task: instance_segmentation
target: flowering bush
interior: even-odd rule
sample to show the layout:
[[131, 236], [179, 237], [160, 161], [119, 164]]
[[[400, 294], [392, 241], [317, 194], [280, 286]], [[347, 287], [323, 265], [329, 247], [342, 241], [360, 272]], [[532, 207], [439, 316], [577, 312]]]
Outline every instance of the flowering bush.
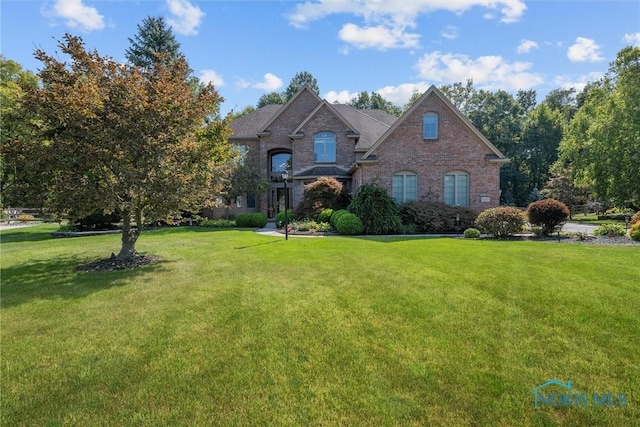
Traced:
[[640, 221], [637, 221], [631, 228], [629, 234], [631, 238], [632, 239], [636, 241], [640, 241]]
[[504, 238], [522, 231], [525, 223], [524, 213], [518, 209], [513, 207], [499, 207], [486, 210], [480, 213], [476, 220], [476, 224], [480, 230], [497, 238]]

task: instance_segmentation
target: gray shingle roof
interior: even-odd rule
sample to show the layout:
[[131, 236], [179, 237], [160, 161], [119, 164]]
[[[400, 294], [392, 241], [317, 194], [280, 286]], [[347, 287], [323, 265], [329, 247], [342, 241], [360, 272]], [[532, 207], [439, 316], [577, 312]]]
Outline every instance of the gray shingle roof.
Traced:
[[348, 172], [340, 168], [333, 166], [317, 166], [300, 172], [293, 175], [296, 177], [308, 177], [331, 176], [349, 176]]
[[233, 131], [231, 138], [255, 138], [256, 134], [264, 130], [263, 127], [280, 109], [283, 105], [271, 104], [260, 108], [242, 117], [231, 122], [230, 126]]
[[[332, 104], [332, 107], [360, 134], [360, 138], [356, 146], [357, 150], [366, 150], [374, 144], [397, 119], [397, 118], [381, 110], [359, 110], [344, 104]], [[231, 138], [255, 138], [256, 134], [264, 130], [264, 125], [272, 119], [279, 111], [283, 105], [267, 105], [255, 111], [232, 122], [230, 126], [233, 131]]]

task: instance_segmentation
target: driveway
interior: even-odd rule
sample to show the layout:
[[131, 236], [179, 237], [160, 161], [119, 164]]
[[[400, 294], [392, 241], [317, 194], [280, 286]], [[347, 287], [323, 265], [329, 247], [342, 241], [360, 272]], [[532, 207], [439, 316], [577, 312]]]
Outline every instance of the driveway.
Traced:
[[593, 235], [593, 231], [599, 226], [590, 224], [574, 223], [568, 222], [563, 226], [562, 231], [572, 233], [584, 233], [587, 235]]

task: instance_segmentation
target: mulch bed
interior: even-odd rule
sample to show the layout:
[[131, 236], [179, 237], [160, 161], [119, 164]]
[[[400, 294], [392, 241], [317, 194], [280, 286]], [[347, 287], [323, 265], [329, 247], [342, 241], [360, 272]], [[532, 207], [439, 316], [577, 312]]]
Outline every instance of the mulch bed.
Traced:
[[145, 255], [137, 253], [134, 256], [126, 258], [119, 258], [112, 254], [111, 258], [100, 259], [77, 267], [77, 270], [82, 271], [110, 271], [131, 269], [153, 264], [162, 261], [160, 257], [152, 255]]

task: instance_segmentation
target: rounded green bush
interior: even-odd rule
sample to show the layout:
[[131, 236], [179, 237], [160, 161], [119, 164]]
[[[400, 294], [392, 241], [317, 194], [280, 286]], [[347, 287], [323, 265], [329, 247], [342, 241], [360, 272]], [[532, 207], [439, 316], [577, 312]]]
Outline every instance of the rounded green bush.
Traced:
[[464, 237], [467, 238], [479, 238], [480, 236], [480, 232], [478, 229], [474, 228], [467, 228], [464, 232]]
[[516, 208], [512, 207], [496, 207], [484, 211], [480, 213], [476, 220], [476, 226], [485, 233], [490, 234], [497, 238], [503, 238], [521, 232], [525, 223], [525, 217], [523, 212]]
[[336, 224], [338, 219], [343, 215], [347, 213], [350, 213], [345, 209], [341, 209], [333, 212], [330, 218], [330, 223], [333, 228], [336, 228]]
[[332, 215], [334, 211], [333, 210], [333, 209], [328, 208], [330, 209], [325, 209], [321, 211], [319, 215], [318, 214], [317, 222], [320, 222], [329, 223]]
[[615, 237], [620, 236], [625, 236], [625, 230], [623, 226], [618, 224], [603, 224], [596, 228], [593, 232], [594, 235], [599, 236]]
[[247, 213], [242, 213], [244, 214], [239, 214], [236, 218], [236, 226], [239, 227], [252, 227], [252, 215]]
[[252, 227], [261, 228], [265, 226], [266, 226], [268, 220], [266, 214], [260, 212], [256, 212], [252, 214], [251, 215], [251, 225]]
[[336, 228], [338, 233], [348, 235], [355, 235], [363, 233], [364, 227], [362, 221], [359, 217], [354, 214], [350, 213], [345, 213], [337, 220], [336, 224]]
[[291, 223], [292, 215], [292, 211], [290, 210], [283, 210], [279, 212], [278, 213], [275, 218], [275, 223], [277, 228], [281, 228], [284, 227], [285, 221], [285, 219], [289, 220], [287, 222]]
[[633, 224], [633, 225], [630, 230], [629, 234], [631, 238], [632, 239], [636, 241], [640, 241], [640, 221]]

